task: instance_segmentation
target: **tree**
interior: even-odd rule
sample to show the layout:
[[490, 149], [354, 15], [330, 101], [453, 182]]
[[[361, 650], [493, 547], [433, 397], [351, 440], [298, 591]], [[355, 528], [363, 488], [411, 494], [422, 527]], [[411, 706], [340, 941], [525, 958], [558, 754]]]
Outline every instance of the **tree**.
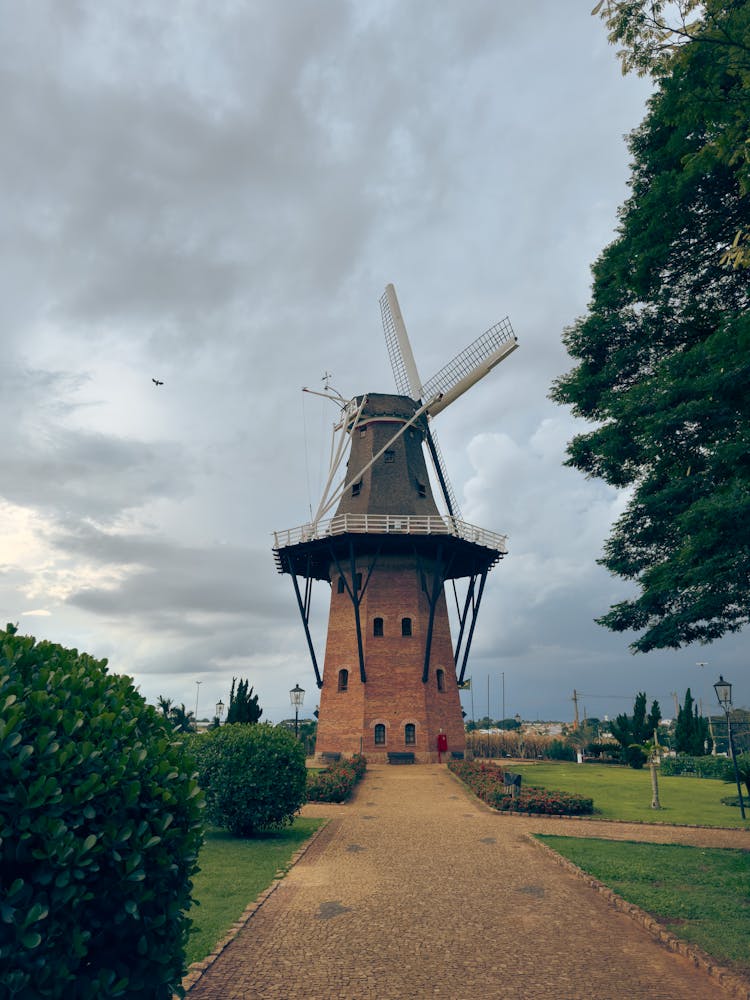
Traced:
[[195, 723], [194, 713], [186, 708], [184, 702], [179, 706], [172, 706], [169, 710], [169, 720], [176, 732], [180, 732], [187, 733], [196, 731], [197, 727]]
[[[736, 172], [740, 192], [746, 196], [750, 188], [750, 119], [747, 108], [750, 86], [750, 16], [744, 0], [605, 0], [599, 0], [592, 13], [601, 16], [607, 25], [609, 41], [623, 46], [618, 52], [624, 74], [634, 69], [641, 76], [649, 74], [658, 80], [676, 74], [697, 48], [708, 61], [718, 56], [723, 62], [715, 81], [718, 85], [713, 95], [715, 101], [701, 111], [708, 120], [720, 119], [721, 131], [709, 134], [697, 156], [723, 163]], [[735, 268], [750, 267], [750, 226], [744, 224], [738, 228], [731, 246], [722, 248], [721, 264]]]
[[689, 687], [686, 692], [684, 704], [679, 708], [675, 730], [675, 748], [678, 753], [683, 753], [695, 756], [701, 756], [706, 755], [709, 738], [708, 721], [698, 715], [698, 709], [694, 702]]
[[645, 692], [639, 692], [635, 699], [632, 717], [623, 712], [617, 716], [615, 720], [610, 723], [610, 730], [614, 739], [620, 744], [623, 758], [633, 767], [642, 767], [646, 759], [646, 752], [641, 748], [654, 738], [654, 732], [658, 727], [661, 717], [658, 701], [654, 700], [647, 715], [646, 710], [647, 699]]
[[[662, 53], [653, 71], [657, 86], [644, 121], [628, 140], [633, 159], [630, 197], [620, 211], [619, 234], [594, 265], [592, 295], [587, 314], [564, 333], [564, 342], [577, 367], [553, 383], [551, 397], [595, 425], [569, 442], [567, 464], [631, 492], [627, 508], [614, 525], [600, 562], [613, 574], [635, 582], [639, 593], [618, 603], [596, 621], [612, 630], [640, 632], [630, 648], [638, 652], [712, 640], [746, 626], [750, 613], [750, 303], [747, 272], [722, 265], [716, 248], [729, 247], [750, 214], [748, 163], [734, 160], [736, 149], [746, 150], [750, 88], [750, 57], [747, 49], [750, 3], [711, 1], [683, 44]], [[663, 3], [634, 0], [606, 6], [617, 36], [633, 49], [641, 14], [666, 7]], [[689, 14], [699, 6], [686, 0], [680, 6]]]
[[257, 694], [253, 695], [253, 687], [248, 688], [248, 680], [240, 680], [235, 692], [236, 678], [233, 678], [230, 696], [230, 702], [227, 715], [227, 723], [255, 723], [259, 722], [263, 710], [259, 707]]

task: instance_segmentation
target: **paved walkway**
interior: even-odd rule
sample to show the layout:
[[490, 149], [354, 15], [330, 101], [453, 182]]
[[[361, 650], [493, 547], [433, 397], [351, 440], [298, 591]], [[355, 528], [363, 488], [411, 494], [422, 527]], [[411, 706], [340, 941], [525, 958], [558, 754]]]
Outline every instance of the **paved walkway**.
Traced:
[[529, 831], [750, 847], [750, 834], [744, 831], [706, 831], [500, 816], [475, 800], [443, 766], [371, 766], [353, 802], [340, 806], [310, 804], [304, 814], [332, 817], [326, 829], [188, 994], [188, 1000], [288, 1000], [422, 1000], [426, 998], [514, 1000], [725, 1000], [730, 994], [686, 958], [664, 949], [645, 930], [527, 839]]

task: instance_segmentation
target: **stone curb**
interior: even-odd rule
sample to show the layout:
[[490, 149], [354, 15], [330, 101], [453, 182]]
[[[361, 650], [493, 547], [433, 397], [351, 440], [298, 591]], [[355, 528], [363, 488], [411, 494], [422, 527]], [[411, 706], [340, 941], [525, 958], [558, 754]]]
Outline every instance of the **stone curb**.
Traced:
[[[294, 853], [285, 869], [277, 871], [271, 884], [267, 889], [260, 893], [258, 897], [244, 909], [240, 916], [230, 927], [227, 933], [215, 946], [213, 950], [205, 959], [192, 963], [181, 983], [183, 990], [187, 993], [213, 964], [249, 921], [277, 889], [286, 875], [299, 861], [329, 825], [331, 819], [324, 819], [321, 825], [307, 841]], [[177, 1000], [176, 993], [172, 1000]]]
[[525, 833], [524, 837], [554, 860], [557, 864], [577, 877], [605, 898], [608, 904], [640, 925], [662, 946], [691, 960], [695, 966], [703, 970], [731, 995], [739, 1000], [750, 1000], [750, 987], [747, 982], [727, 968], [719, 964], [711, 957], [696, 946], [679, 939], [648, 913], [634, 904], [629, 903], [608, 887], [530, 833]]

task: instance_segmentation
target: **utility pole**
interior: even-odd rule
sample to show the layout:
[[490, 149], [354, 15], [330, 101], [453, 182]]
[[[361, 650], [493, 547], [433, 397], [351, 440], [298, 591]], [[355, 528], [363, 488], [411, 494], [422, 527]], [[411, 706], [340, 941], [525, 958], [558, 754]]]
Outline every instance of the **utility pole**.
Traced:
[[575, 714], [574, 723], [574, 727], [577, 731], [579, 727], [578, 693], [574, 688], [572, 700], [574, 704], [574, 710]]

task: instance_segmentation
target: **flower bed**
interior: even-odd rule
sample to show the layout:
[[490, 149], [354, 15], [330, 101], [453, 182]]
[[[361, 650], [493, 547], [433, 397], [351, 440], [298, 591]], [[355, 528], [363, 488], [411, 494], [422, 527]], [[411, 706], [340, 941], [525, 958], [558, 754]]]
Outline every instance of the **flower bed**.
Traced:
[[522, 786], [516, 798], [512, 797], [511, 790], [504, 785], [504, 769], [496, 765], [482, 762], [455, 761], [447, 763], [449, 768], [481, 799], [497, 811], [509, 811], [550, 815], [587, 815], [593, 813], [593, 799], [565, 792], [528, 786]]
[[342, 802], [349, 798], [356, 784], [362, 777], [366, 770], [366, 758], [358, 754], [349, 759], [345, 759], [334, 763], [325, 769], [318, 772], [308, 772], [307, 781], [307, 801]]

